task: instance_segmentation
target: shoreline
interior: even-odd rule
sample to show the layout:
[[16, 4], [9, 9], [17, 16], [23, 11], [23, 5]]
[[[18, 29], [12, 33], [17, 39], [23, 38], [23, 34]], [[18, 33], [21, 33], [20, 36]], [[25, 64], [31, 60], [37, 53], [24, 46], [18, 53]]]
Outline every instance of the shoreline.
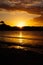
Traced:
[[[4, 61], [4, 64], [22, 65], [21, 64], [24, 65], [25, 63], [26, 65], [35, 65], [38, 64], [38, 65], [43, 65], [43, 54], [41, 54], [33, 51], [30, 51], [30, 50], [25, 51], [21, 49], [15, 49], [15, 48], [0, 48], [0, 59], [1, 60], [0, 63]], [[12, 44], [17, 45], [17, 44], [14, 44], [14, 43], [0, 42], [0, 44], [4, 45], [4, 44], [9, 44], [9, 45], [12, 45]], [[5, 62], [7, 62], [5, 63]], [[2, 59], [2, 60], [1, 59]]]
[[10, 49], [14, 48], [12, 49], [17, 49], [18, 51], [18, 49], [26, 51], [31, 51], [35, 53], [35, 52], [41, 54], [43, 54], [43, 45], [36, 45], [26, 44], [14, 43], [10, 42], [6, 42], [0, 41], [0, 48], [5, 48], [6, 50], [6, 48]]
[[[26, 51], [18, 49], [11, 48], [13, 49], [5, 48], [0, 48], [0, 61], [2, 61], [3, 62], [4, 60], [4, 64], [13, 64], [14, 65], [14, 64], [18, 65], [22, 65], [20, 64], [25, 65], [23, 64], [30, 65], [34, 65], [38, 64], [39, 65], [43, 65], [43, 54], [39, 54], [31, 51]], [[1, 59], [2, 57], [2, 60]], [[1, 63], [2, 62], [0, 62], [0, 63]]]

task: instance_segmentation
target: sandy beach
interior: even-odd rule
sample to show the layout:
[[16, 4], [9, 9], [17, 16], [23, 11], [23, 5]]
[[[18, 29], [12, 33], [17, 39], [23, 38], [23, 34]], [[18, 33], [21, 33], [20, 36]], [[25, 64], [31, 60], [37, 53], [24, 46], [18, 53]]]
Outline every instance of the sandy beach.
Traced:
[[[38, 65], [36, 64], [40, 65], [43, 65], [43, 54], [42, 54], [32, 51], [27, 50], [27, 51], [21, 49], [9, 48], [6, 47], [5, 49], [4, 47], [2, 48], [0, 47], [0, 64], [2, 65], [3, 62], [3, 64], [16, 65], [22, 65], [20, 64], [25, 65], [25, 64], [28, 65]], [[1, 44], [0, 45], [2, 44], [6, 44], [6, 42], [2, 42], [4, 43], [0, 42]]]

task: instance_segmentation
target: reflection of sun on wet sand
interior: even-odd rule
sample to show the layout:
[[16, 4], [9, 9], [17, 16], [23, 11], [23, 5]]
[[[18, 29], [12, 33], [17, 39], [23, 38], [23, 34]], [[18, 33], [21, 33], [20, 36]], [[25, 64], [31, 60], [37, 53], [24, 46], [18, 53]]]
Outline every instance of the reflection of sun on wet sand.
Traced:
[[8, 46], [8, 48], [13, 48], [20, 49], [24, 49], [26, 47], [20, 46]]

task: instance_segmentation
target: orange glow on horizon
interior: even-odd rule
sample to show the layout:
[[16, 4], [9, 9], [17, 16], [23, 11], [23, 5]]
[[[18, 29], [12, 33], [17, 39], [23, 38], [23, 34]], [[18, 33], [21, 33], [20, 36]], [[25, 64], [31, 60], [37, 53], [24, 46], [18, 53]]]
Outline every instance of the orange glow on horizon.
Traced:
[[[2, 21], [3, 20], [5, 24], [10, 25], [11, 27], [16, 26], [20, 28], [24, 27], [24, 26], [43, 26], [43, 23], [40, 17], [42, 16], [40, 14], [33, 14], [26, 11], [22, 11], [22, 10], [15, 10], [15, 11], [10, 11], [10, 12], [9, 11], [4, 11], [4, 10], [3, 11], [0, 11], [0, 13], [1, 15], [0, 15], [0, 21]], [[40, 19], [37, 20], [37, 18], [40, 18]], [[38, 20], [40, 20], [38, 21]], [[39, 22], [40, 21], [40, 23]], [[36, 19], [35, 19], [36, 18]]]
[[25, 23], [21, 21], [22, 22], [18, 22], [18, 24], [16, 26], [20, 28], [24, 27], [25, 25]]

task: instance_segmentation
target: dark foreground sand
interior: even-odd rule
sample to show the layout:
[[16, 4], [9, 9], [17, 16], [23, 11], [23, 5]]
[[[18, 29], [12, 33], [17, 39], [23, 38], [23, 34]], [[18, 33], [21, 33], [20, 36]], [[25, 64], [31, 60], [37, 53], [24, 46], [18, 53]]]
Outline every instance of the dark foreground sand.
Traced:
[[40, 54], [35, 52], [22, 50], [20, 49], [8, 48], [0, 48], [0, 65], [9, 65], [7, 64], [12, 65], [43, 65], [43, 54]]

